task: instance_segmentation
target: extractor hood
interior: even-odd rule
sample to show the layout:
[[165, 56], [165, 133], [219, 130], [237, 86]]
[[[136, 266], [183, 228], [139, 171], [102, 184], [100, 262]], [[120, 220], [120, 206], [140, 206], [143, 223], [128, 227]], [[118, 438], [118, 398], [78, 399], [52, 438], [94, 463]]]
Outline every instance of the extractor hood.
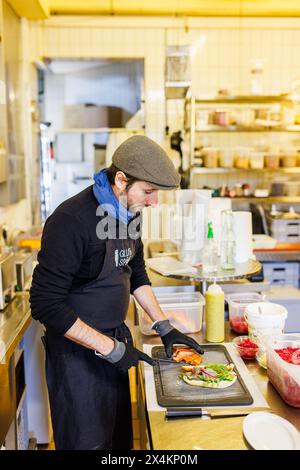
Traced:
[[165, 82], [165, 97], [168, 99], [184, 99], [191, 84], [190, 82], [169, 81]]

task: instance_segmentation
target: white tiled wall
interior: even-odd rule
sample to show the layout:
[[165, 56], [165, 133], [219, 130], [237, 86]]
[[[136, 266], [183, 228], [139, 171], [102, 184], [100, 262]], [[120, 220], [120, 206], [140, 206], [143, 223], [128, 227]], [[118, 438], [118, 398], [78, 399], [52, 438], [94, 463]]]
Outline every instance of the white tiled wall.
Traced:
[[[105, 25], [106, 19], [95, 19], [91, 27], [89, 18], [76, 19], [76, 27], [66, 18], [67, 24], [58, 25], [50, 20], [42, 23], [39, 31], [35, 24], [31, 23], [32, 53], [34, 60], [40, 59], [44, 56], [58, 58], [77, 58], [81, 57], [88, 58], [140, 58], [145, 60], [144, 68], [145, 78], [146, 120], [146, 126], [148, 135], [158, 141], [162, 141], [164, 126], [164, 48], [165, 35], [164, 29], [153, 27], [146, 29], [139, 27], [139, 19], [134, 19], [134, 27], [118, 27], [119, 18], [109, 26]], [[39, 47], [36, 44], [37, 38], [41, 38]]]
[[28, 199], [21, 199], [18, 203], [9, 205], [5, 207], [0, 207], [0, 225], [2, 224], [6, 225], [11, 232], [16, 229], [20, 230], [25, 231], [29, 230], [32, 224], [31, 215], [31, 210], [30, 203]]
[[[298, 56], [300, 41], [300, 18], [279, 18], [275, 19], [261, 18], [240, 19], [236, 18], [190, 18], [178, 19], [174, 18], [92, 17], [54, 17], [39, 24], [39, 28], [31, 22], [32, 48], [32, 55], [41, 57], [130, 58], [145, 58], [146, 122], [147, 133], [161, 142], [165, 124], [164, 87], [164, 58], [167, 45], [191, 44], [193, 50], [192, 67], [192, 89], [195, 94], [215, 94], [220, 86], [228, 88], [232, 93], [247, 94], [250, 89], [250, 68], [252, 59], [264, 59], [264, 74], [265, 92], [275, 94], [287, 91], [292, 81], [300, 78], [300, 66]], [[168, 102], [168, 124], [175, 129], [181, 126], [181, 105], [177, 102]]]

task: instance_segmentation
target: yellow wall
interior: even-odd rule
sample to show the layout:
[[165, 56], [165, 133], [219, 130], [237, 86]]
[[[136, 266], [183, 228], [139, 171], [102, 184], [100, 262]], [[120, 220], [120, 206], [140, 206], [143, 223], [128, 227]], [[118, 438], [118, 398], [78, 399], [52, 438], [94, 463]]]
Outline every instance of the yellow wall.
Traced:
[[10, 4], [19, 15], [32, 19], [37, 18], [44, 18], [50, 14], [81, 14], [89, 15], [93, 14], [102, 15], [165, 15], [188, 16], [296, 16], [300, 16], [300, 5], [298, 0], [209, 0], [167, 0], [112, 0], [25, 0], [9, 0]]

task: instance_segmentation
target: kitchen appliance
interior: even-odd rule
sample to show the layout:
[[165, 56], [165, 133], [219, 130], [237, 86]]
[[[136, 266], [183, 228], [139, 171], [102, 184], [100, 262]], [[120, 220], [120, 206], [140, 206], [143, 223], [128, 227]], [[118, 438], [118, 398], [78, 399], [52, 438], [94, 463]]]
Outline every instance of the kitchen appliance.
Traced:
[[[249, 405], [253, 403], [253, 399], [238, 370], [236, 368], [237, 380], [233, 385], [224, 389], [197, 387], [193, 387], [188, 385], [178, 377], [182, 371], [182, 364], [162, 363], [158, 362], [153, 366], [154, 378], [158, 405], [168, 408], [177, 407], [200, 407], [236, 405]], [[204, 349], [203, 364], [216, 363], [228, 364], [233, 363], [231, 356], [225, 346], [221, 344], [203, 344], [200, 346]], [[165, 351], [163, 346], [156, 346], [152, 348], [152, 356], [154, 360], [166, 358]]]
[[16, 282], [15, 269], [15, 258], [13, 253], [5, 253], [0, 256], [0, 310], [4, 309], [12, 299], [14, 295], [15, 286]]
[[16, 289], [18, 291], [23, 291], [28, 290], [30, 285], [33, 268], [33, 255], [31, 252], [21, 251], [15, 253], [15, 260], [16, 280], [17, 284]]

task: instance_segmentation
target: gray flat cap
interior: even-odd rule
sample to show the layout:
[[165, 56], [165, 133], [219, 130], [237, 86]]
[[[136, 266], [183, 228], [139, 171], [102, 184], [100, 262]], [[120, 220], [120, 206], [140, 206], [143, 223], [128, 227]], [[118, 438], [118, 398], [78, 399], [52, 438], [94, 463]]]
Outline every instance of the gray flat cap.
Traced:
[[180, 182], [180, 177], [173, 164], [165, 151], [155, 142], [146, 136], [141, 135], [137, 135], [127, 139], [115, 151], [112, 158], [112, 162], [117, 168], [131, 176], [143, 181], [150, 183], [154, 188], [166, 190], [174, 189], [178, 187]]

